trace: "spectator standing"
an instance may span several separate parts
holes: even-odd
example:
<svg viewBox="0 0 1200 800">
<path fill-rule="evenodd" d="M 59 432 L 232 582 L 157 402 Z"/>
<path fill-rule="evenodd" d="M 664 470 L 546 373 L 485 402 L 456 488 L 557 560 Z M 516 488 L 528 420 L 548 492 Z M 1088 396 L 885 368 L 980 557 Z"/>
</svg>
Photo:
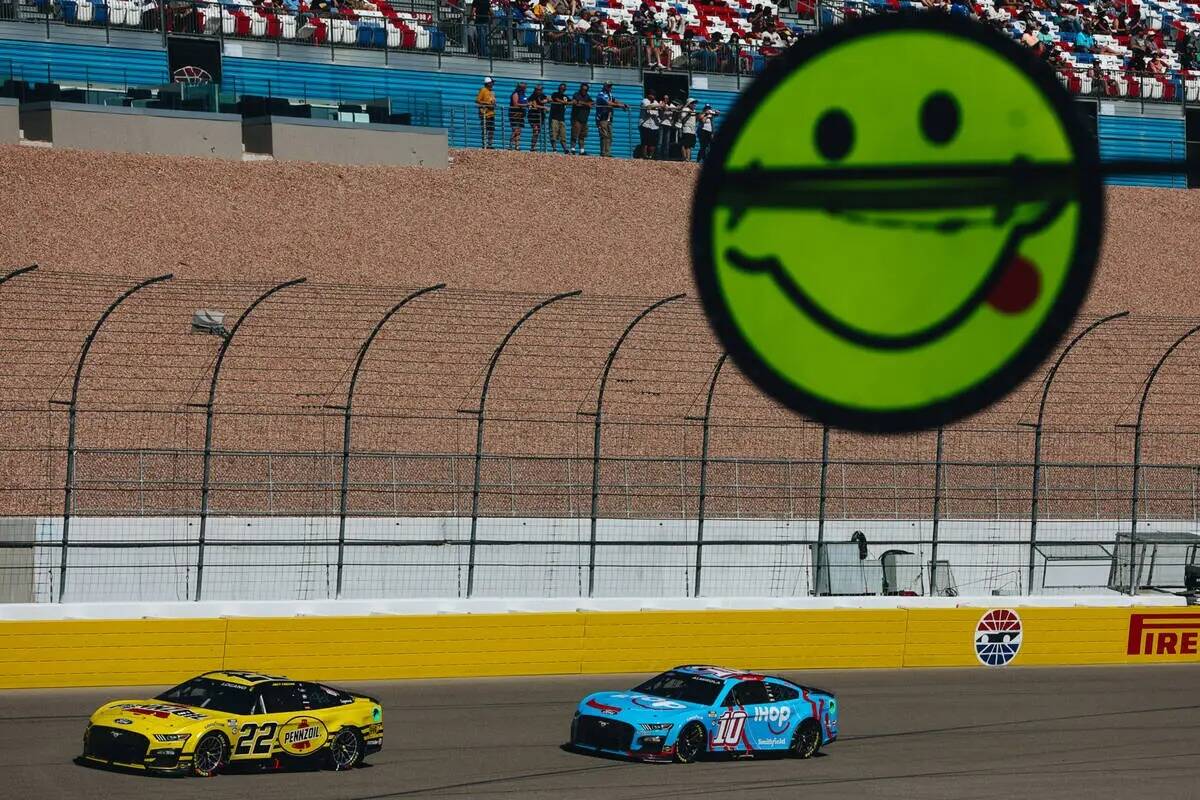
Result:
<svg viewBox="0 0 1200 800">
<path fill-rule="evenodd" d="M 680 112 L 680 147 L 682 160 L 690 162 L 692 149 L 696 143 L 698 115 L 696 109 L 697 100 L 690 98 Z"/>
<path fill-rule="evenodd" d="M 664 93 L 659 104 L 659 140 L 657 150 L 658 159 L 666 160 L 672 157 L 671 148 L 675 138 L 676 115 L 679 109 L 672 101 L 669 94 Z"/>
<path fill-rule="evenodd" d="M 579 89 L 573 96 L 571 100 L 572 109 L 571 118 L 571 154 L 585 155 L 585 145 L 588 129 L 588 118 L 594 103 L 589 93 L 589 83 L 581 83 Z"/>
<path fill-rule="evenodd" d="M 475 43 L 475 53 L 481 57 L 489 57 L 489 40 L 492 17 L 492 12 L 490 0 L 471 0 L 470 13 Z"/>
<path fill-rule="evenodd" d="M 549 111 L 550 125 L 550 150 L 556 153 L 556 143 L 560 147 L 563 154 L 568 154 L 566 123 L 566 110 L 571 101 L 567 94 L 567 85 L 563 83 L 558 86 L 556 93 L 551 94 Z"/>
<path fill-rule="evenodd" d="M 541 84 L 536 84 L 534 89 L 529 99 L 528 110 L 528 118 L 531 129 L 531 141 L 530 150 L 533 151 L 541 146 L 540 138 L 547 105 L 547 98 Z"/>
<path fill-rule="evenodd" d="M 703 108 L 699 117 L 699 148 L 697 160 L 702 163 L 705 159 L 708 153 L 713 135 L 713 127 L 714 119 L 721 113 L 707 104 Z"/>
<path fill-rule="evenodd" d="M 639 152 L 634 155 L 646 159 L 653 159 L 659 135 L 659 105 L 652 90 L 647 89 L 644 98 L 641 103 L 639 125 L 640 143 Z"/>
<path fill-rule="evenodd" d="M 600 142 L 600 157 L 611 157 L 613 108 L 627 108 L 627 105 L 616 99 L 612 96 L 613 88 L 613 83 L 605 83 L 596 98 L 595 104 L 596 110 L 596 121 Z"/>
<path fill-rule="evenodd" d="M 519 82 L 510 96 L 509 107 L 509 119 L 511 130 L 509 149 L 516 150 L 520 149 L 520 140 L 522 136 L 528 102 L 526 95 L 526 86 L 525 82 Z"/>
<path fill-rule="evenodd" d="M 493 79 L 488 77 L 484 79 L 483 85 L 477 94 L 476 103 L 480 119 L 481 126 L 482 146 L 486 149 L 492 149 L 495 129 L 495 109 L 496 101 L 493 89 Z"/>
</svg>

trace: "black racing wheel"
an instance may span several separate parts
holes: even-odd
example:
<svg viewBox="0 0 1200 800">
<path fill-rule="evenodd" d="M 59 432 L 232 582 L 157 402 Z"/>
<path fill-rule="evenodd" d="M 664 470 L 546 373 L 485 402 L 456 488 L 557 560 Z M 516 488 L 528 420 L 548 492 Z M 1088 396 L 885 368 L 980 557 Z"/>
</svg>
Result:
<svg viewBox="0 0 1200 800">
<path fill-rule="evenodd" d="M 820 725 L 813 718 L 807 718 L 800 723 L 793 737 L 791 751 L 794 756 L 803 759 L 811 758 L 819 752 L 822 740 Z"/>
<path fill-rule="evenodd" d="M 221 733 L 211 732 L 200 738 L 193 755 L 192 772 L 199 777 L 211 777 L 219 773 L 229 761 L 229 743 Z"/>
<path fill-rule="evenodd" d="M 355 727 L 345 727 L 338 731 L 330 741 L 328 747 L 328 768 L 339 771 L 351 769 L 359 765 L 365 757 L 365 743 L 360 732 Z"/>
<path fill-rule="evenodd" d="M 675 755 L 675 762 L 686 764 L 695 762 L 707 749 L 707 734 L 703 725 L 698 722 L 690 722 L 682 729 L 676 742 Z"/>
</svg>

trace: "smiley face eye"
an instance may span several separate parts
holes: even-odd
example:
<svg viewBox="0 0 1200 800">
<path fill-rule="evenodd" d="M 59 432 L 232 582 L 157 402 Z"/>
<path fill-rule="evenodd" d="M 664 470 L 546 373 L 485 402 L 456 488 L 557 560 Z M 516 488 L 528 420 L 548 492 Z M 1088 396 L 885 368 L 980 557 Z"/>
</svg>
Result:
<svg viewBox="0 0 1200 800">
<path fill-rule="evenodd" d="M 920 110 L 920 127 L 925 137 L 933 144 L 944 145 L 951 141 L 958 131 L 960 123 L 959 105 L 953 96 L 945 92 L 935 92 L 926 98 Z"/>
<path fill-rule="evenodd" d="M 854 139 L 854 126 L 850 118 L 843 110 L 834 108 L 825 111 L 818 120 L 814 133 L 815 144 L 818 151 L 827 161 L 839 161 L 846 157 L 853 147 Z"/>
</svg>

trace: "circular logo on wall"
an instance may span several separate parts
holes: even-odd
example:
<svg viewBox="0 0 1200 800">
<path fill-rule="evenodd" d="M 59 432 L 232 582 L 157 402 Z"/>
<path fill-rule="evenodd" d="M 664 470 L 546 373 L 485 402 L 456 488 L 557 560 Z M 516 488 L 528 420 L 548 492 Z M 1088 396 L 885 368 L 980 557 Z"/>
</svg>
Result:
<svg viewBox="0 0 1200 800">
<path fill-rule="evenodd" d="M 986 612 L 978 622 L 975 629 L 975 648 L 977 656 L 982 664 L 993 667 L 1001 667 L 1010 663 L 1016 656 L 1021 646 L 1022 634 L 1022 625 L 1018 614 L 1010 609 L 994 609 Z"/>
<path fill-rule="evenodd" d="M 286 753 L 296 756 L 303 756 L 311 754 L 321 748 L 328 738 L 328 732 L 324 724 L 319 719 L 309 716 L 298 716 L 287 721 L 280 729 L 278 736 L 279 745 Z"/>
</svg>

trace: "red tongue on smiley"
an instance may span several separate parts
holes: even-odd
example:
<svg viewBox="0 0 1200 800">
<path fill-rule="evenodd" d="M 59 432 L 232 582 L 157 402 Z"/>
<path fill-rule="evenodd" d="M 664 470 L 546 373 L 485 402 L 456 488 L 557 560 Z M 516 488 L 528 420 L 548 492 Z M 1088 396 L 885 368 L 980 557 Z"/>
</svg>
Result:
<svg viewBox="0 0 1200 800">
<path fill-rule="evenodd" d="M 1024 311 L 1034 303 L 1040 292 L 1040 276 L 1034 264 L 1020 255 L 1014 255 L 1005 268 L 1001 277 L 987 297 L 987 303 L 1000 313 L 1015 314 Z"/>
</svg>

